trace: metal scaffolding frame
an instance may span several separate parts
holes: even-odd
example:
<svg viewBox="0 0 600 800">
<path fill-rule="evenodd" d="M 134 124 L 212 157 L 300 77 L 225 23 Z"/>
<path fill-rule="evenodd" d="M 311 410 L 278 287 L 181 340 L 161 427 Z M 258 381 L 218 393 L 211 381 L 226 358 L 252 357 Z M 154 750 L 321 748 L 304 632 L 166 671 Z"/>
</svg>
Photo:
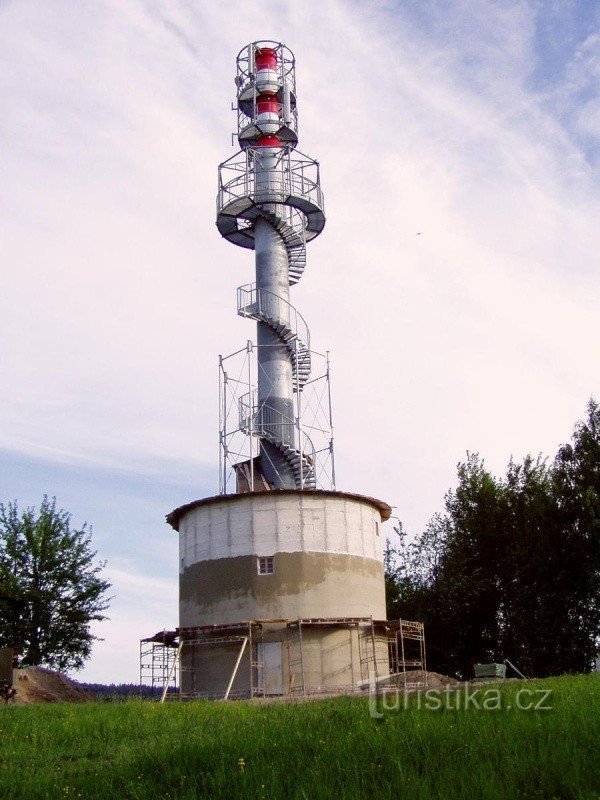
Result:
<svg viewBox="0 0 600 800">
<path fill-rule="evenodd" d="M 330 380 L 331 372 L 329 353 L 310 352 L 315 375 L 305 382 L 300 392 L 295 386 L 293 419 L 283 420 L 271 418 L 273 413 L 268 407 L 260 407 L 257 402 L 258 346 L 249 339 L 245 347 L 219 358 L 219 494 L 227 494 L 238 491 L 236 483 L 236 465 L 247 462 L 249 491 L 265 489 L 254 469 L 255 459 L 259 453 L 259 441 L 261 437 L 268 437 L 270 428 L 286 426 L 292 431 L 306 468 L 301 473 L 301 488 L 314 488 L 327 490 L 336 489 L 331 388 Z"/>
<path fill-rule="evenodd" d="M 427 687 L 424 625 L 420 622 L 401 620 L 376 620 L 371 617 L 345 618 L 299 619 L 287 622 L 287 634 L 289 694 L 299 693 L 305 696 L 317 693 L 334 693 L 360 691 L 380 681 L 392 682 L 406 690 Z M 303 631 L 307 626 L 349 628 L 357 631 L 360 680 L 343 687 L 307 687 L 305 683 Z M 377 643 L 387 642 L 387 656 L 391 674 L 380 675 L 381 654 L 378 658 Z M 298 666 L 301 680 L 297 685 L 294 679 Z M 292 656 L 294 641 L 297 648 L 296 655 Z M 412 652 L 413 642 L 418 647 L 416 652 Z M 291 634 L 295 630 L 295 640 Z"/>
<path fill-rule="evenodd" d="M 287 685 L 284 680 L 283 694 L 289 696 L 311 696 L 321 694 L 341 694 L 360 693 L 382 681 L 406 690 L 427 688 L 424 624 L 418 622 L 403 620 L 377 620 L 370 617 L 337 617 L 333 618 L 312 618 L 252 620 L 234 624 L 196 626 L 161 632 L 140 642 L 140 688 L 151 686 L 155 696 L 163 689 L 163 697 L 174 697 L 174 688 L 179 687 L 178 699 L 228 699 L 266 697 L 264 663 L 259 659 L 259 652 L 264 652 L 265 634 L 273 627 L 284 630 L 284 644 L 287 652 Z M 305 635 L 307 630 L 317 628 L 344 629 L 357 632 L 358 658 L 354 656 L 352 638 L 348 663 L 352 676 L 351 682 L 344 685 L 308 685 L 305 671 Z M 226 690 L 220 693 L 201 691 L 197 684 L 199 650 L 215 646 L 231 648 L 234 665 L 231 674 L 222 676 Z M 235 680 L 242 669 L 247 669 L 248 682 L 242 690 L 235 690 Z M 382 653 L 381 646 L 384 641 L 387 646 L 388 669 L 381 674 Z M 182 683 L 186 683 L 186 691 L 182 691 Z"/>
<path fill-rule="evenodd" d="M 140 640 L 140 693 L 142 697 L 149 695 L 153 697 L 157 697 L 166 690 L 166 696 L 178 688 L 179 653 L 179 643 L 177 631 L 171 631 L 163 630 L 150 637 Z"/>
<path fill-rule="evenodd" d="M 249 620 L 241 623 L 190 627 L 178 629 L 182 647 L 182 655 L 180 673 L 183 683 L 184 675 L 190 675 L 186 692 L 180 691 L 180 698 L 185 699 L 201 698 L 214 699 L 231 699 L 243 697 L 265 697 L 263 662 L 258 659 L 258 645 L 264 645 L 264 635 L 269 626 L 285 624 L 286 620 Z M 233 670 L 228 679 L 227 688 L 224 694 L 203 692 L 195 685 L 198 672 L 196 658 L 199 649 L 213 646 L 231 646 L 237 656 Z M 234 683 L 244 660 L 248 671 L 248 689 L 233 691 Z"/>
<path fill-rule="evenodd" d="M 383 623 L 376 621 L 371 617 L 341 617 L 337 618 L 300 618 L 288 621 L 286 627 L 286 640 L 288 656 L 288 695 L 299 694 L 303 696 L 327 693 L 349 693 L 360 691 L 369 684 L 370 679 L 377 681 L 378 672 L 376 643 L 377 639 L 377 631 Z M 351 684 L 337 686 L 319 685 L 318 687 L 306 685 L 306 678 L 304 666 L 304 646 L 303 631 L 307 628 L 332 628 L 356 630 L 357 638 L 360 681 L 352 680 Z M 354 676 L 354 659 L 351 654 L 348 665 Z M 300 681 L 296 683 L 295 676 L 299 667 Z M 297 647 L 293 658 L 293 647 Z M 352 653 L 352 641 L 349 647 Z"/>
<path fill-rule="evenodd" d="M 425 632 L 423 623 L 400 619 L 386 623 L 388 628 L 388 644 L 391 673 L 390 677 L 395 685 L 406 690 L 427 688 L 427 674 Z"/>
</svg>

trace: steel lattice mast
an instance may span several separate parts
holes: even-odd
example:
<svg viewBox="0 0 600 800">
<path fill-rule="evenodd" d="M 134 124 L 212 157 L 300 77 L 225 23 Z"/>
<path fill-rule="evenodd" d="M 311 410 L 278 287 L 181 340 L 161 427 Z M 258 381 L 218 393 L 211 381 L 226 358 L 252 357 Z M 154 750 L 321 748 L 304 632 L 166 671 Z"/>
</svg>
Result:
<svg viewBox="0 0 600 800">
<path fill-rule="evenodd" d="M 257 395 L 251 391 L 240 402 L 240 429 L 260 440 L 258 470 L 271 488 L 315 488 L 317 481 L 314 449 L 308 437 L 300 433 L 298 408 L 300 396 L 310 378 L 311 368 L 310 335 L 304 319 L 290 303 L 289 288 L 300 280 L 306 263 L 306 243 L 323 231 L 325 216 L 317 162 L 298 151 L 295 60 L 290 50 L 281 43 L 260 40 L 247 46 L 237 56 L 237 87 L 238 137 L 241 151 L 219 166 L 219 192 L 217 202 L 217 227 L 224 238 L 239 246 L 255 250 L 256 282 L 238 288 L 238 314 L 257 321 Z"/>
</svg>

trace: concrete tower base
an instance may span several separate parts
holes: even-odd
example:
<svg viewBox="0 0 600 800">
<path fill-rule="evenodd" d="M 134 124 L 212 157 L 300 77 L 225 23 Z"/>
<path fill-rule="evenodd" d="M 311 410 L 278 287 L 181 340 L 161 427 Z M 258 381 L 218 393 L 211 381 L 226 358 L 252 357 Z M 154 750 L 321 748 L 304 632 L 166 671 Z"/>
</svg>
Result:
<svg viewBox="0 0 600 800">
<path fill-rule="evenodd" d="M 389 643 L 393 642 L 396 628 L 384 621 L 373 621 L 369 618 L 356 619 L 332 618 L 333 619 L 257 620 L 233 626 L 209 626 L 198 628 L 179 628 L 179 636 L 183 644 L 181 655 L 180 692 L 183 698 L 205 697 L 220 698 L 289 695 L 309 695 L 319 693 L 347 693 L 367 689 L 373 681 L 388 678 L 390 669 Z"/>
<path fill-rule="evenodd" d="M 332 491 L 282 490 L 219 496 L 197 501 L 172 511 L 166 518 L 180 536 L 180 634 L 183 641 L 181 682 L 182 694 L 223 696 L 233 675 L 232 694 L 242 696 L 356 688 L 376 673 L 380 677 L 388 673 L 388 642 L 385 626 L 385 595 L 380 524 L 392 513 L 388 505 L 368 497 Z"/>
</svg>

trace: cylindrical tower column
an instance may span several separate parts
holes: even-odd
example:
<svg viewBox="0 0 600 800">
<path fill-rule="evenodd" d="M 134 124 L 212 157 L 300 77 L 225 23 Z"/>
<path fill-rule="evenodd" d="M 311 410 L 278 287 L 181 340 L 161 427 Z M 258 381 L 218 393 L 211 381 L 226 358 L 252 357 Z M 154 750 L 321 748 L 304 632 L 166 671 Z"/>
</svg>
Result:
<svg viewBox="0 0 600 800">
<path fill-rule="evenodd" d="M 293 446 L 294 442 L 293 380 L 292 369 L 288 348 L 274 329 L 267 322 L 257 321 L 257 353 L 258 369 L 257 414 L 260 425 L 274 435 L 282 444 Z M 277 304 L 284 309 L 289 302 L 288 257 L 283 240 L 275 228 L 264 219 L 259 219 L 255 226 L 255 249 L 257 294 L 263 300 L 270 297 L 283 299 L 285 303 Z M 262 471 L 269 483 L 276 489 L 295 488 L 296 484 L 290 463 L 283 457 L 280 448 L 263 439 L 260 446 Z"/>
<path fill-rule="evenodd" d="M 257 429 L 269 434 L 260 443 L 261 469 L 269 484 L 276 489 L 296 488 L 296 481 L 291 464 L 281 449 L 294 446 L 293 373 L 289 349 L 278 330 L 266 321 L 257 320 L 258 365 L 257 388 Z M 279 119 L 281 104 L 275 96 L 280 87 L 277 78 L 277 53 L 269 47 L 255 51 L 258 96 L 256 102 L 258 129 L 261 134 L 255 142 L 254 171 L 257 198 L 274 198 L 282 194 L 280 160 L 283 154 L 282 144 L 276 133 L 280 126 Z M 289 262 L 284 240 L 278 229 L 279 221 L 284 219 L 285 207 L 279 204 L 267 203 L 264 208 L 270 216 L 257 218 L 254 228 L 257 304 L 273 313 L 279 324 L 289 322 L 289 280 Z"/>
</svg>

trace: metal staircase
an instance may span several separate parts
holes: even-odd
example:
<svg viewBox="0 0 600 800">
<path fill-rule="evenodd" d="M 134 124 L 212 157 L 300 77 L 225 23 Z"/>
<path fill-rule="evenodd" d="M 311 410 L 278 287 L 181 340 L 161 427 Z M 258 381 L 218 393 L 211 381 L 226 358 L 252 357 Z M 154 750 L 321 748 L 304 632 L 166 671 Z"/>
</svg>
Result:
<svg viewBox="0 0 600 800">
<path fill-rule="evenodd" d="M 254 225 L 259 218 L 265 219 L 277 232 L 284 243 L 288 261 L 288 280 L 290 286 L 295 285 L 302 277 L 306 264 L 306 239 L 315 237 L 317 230 L 307 231 L 309 223 L 315 228 L 321 229 L 324 222 L 323 210 L 317 206 L 315 198 L 322 199 L 316 185 L 306 178 L 299 182 L 295 176 L 283 174 L 277 195 L 257 191 L 253 181 L 242 183 L 237 175 L 230 181 L 223 184 L 218 200 L 218 226 L 223 235 L 235 243 L 246 247 L 253 246 Z M 237 288 L 237 309 L 239 315 L 268 325 L 287 348 L 292 368 L 293 392 L 299 395 L 310 378 L 311 365 L 310 333 L 304 317 L 285 299 L 252 283 Z M 240 428 L 247 433 L 261 438 L 275 447 L 290 468 L 297 488 L 316 488 L 314 448 L 308 437 L 296 430 L 293 420 L 286 418 L 267 405 L 254 409 L 252 423 L 248 417 L 249 409 L 243 409 L 240 401 Z M 295 434 L 303 436 L 306 445 L 301 447 L 299 442 L 294 442 Z"/>
<path fill-rule="evenodd" d="M 243 395 L 239 401 L 239 421 L 240 429 L 249 435 L 259 436 L 275 446 L 290 467 L 298 488 L 315 489 L 317 484 L 315 466 L 316 462 L 314 447 L 311 440 L 306 434 L 302 433 L 301 448 L 289 443 L 293 438 L 295 427 L 294 421 L 265 404 L 257 408 L 255 393 Z"/>
<path fill-rule="evenodd" d="M 286 346 L 290 354 L 294 384 L 293 388 L 295 392 L 302 390 L 310 375 L 311 366 L 310 336 L 307 324 L 303 318 L 291 304 L 273 293 L 263 289 L 259 289 L 253 284 L 248 284 L 238 288 L 238 315 L 263 322 L 271 327 Z"/>
<path fill-rule="evenodd" d="M 293 393 L 300 393 L 311 375 L 310 334 L 305 320 L 287 300 L 270 291 L 248 284 L 238 288 L 238 315 L 268 324 L 288 350 L 292 367 Z M 279 451 L 291 470 L 297 488 L 316 488 L 314 457 L 307 456 L 294 440 L 294 423 L 266 405 L 257 411 L 252 433 L 267 441 Z M 273 227 L 283 240 L 288 258 L 288 278 L 290 286 L 296 284 L 302 276 L 306 263 L 306 252 L 303 215 L 299 212 L 280 204 L 259 204 L 255 196 L 253 209 L 256 218 L 261 217 Z M 273 462 L 272 467 L 277 471 L 277 465 Z M 266 414 L 268 421 L 262 419 Z"/>
<path fill-rule="evenodd" d="M 299 224 L 293 225 L 284 218 L 266 207 L 258 206 L 259 212 L 262 217 L 272 224 L 281 236 L 285 245 L 288 257 L 289 277 L 289 282 L 290 286 L 294 285 L 298 283 L 304 271 L 306 264 L 306 251 L 303 220 L 300 217 Z"/>
</svg>

